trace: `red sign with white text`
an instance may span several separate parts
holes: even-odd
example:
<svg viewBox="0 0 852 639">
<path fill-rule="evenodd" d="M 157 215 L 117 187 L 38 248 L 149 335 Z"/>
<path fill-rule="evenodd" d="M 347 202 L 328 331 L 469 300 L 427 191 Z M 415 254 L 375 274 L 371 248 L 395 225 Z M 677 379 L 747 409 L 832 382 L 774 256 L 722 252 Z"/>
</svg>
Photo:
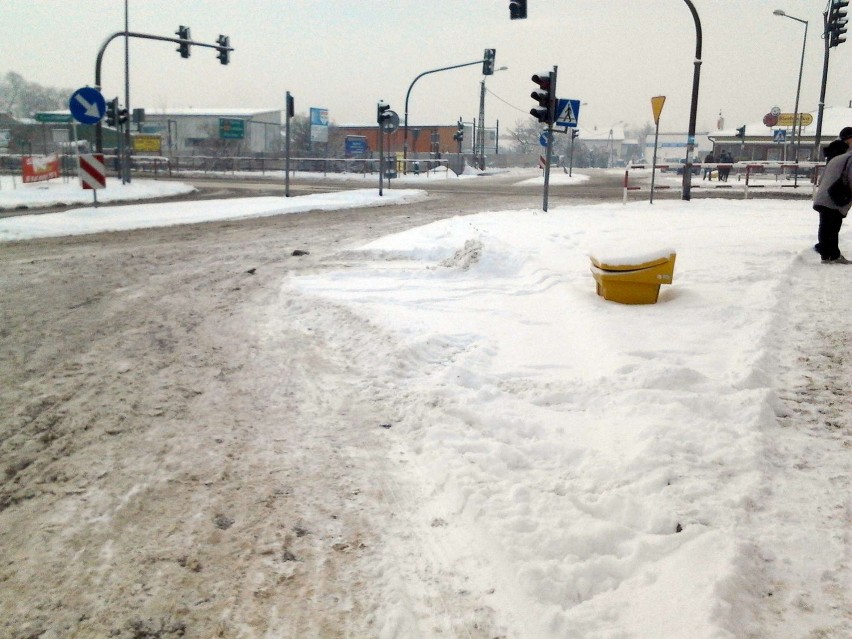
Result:
<svg viewBox="0 0 852 639">
<path fill-rule="evenodd" d="M 22 175 L 24 183 L 30 183 L 42 181 L 60 177 L 60 173 L 59 158 L 57 154 L 53 154 L 46 156 L 31 156 L 23 157 L 22 166 Z"/>
</svg>

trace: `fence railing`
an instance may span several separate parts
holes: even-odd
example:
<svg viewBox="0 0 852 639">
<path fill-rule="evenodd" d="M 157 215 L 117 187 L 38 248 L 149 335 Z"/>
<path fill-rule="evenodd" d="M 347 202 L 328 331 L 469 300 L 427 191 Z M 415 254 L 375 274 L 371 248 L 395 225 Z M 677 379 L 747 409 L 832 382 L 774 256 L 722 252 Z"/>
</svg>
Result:
<svg viewBox="0 0 852 639">
<path fill-rule="evenodd" d="M 748 198 L 750 189 L 772 186 L 783 188 L 808 188 L 813 195 L 819 182 L 819 174 L 825 164 L 817 162 L 797 162 L 752 161 L 748 162 L 718 163 L 695 163 L 691 165 L 694 175 L 691 188 L 702 188 L 705 181 L 712 183 L 714 176 L 717 182 L 722 179 L 724 183 L 718 183 L 712 188 L 742 190 L 744 198 Z M 623 182 L 623 203 L 627 202 L 628 191 L 650 190 L 650 185 L 644 186 L 630 182 L 630 171 L 650 171 L 655 168 L 662 173 L 674 171 L 680 176 L 684 172 L 684 164 L 631 164 L 625 170 Z M 671 185 L 655 185 L 654 190 L 671 188 Z M 699 182 L 698 176 L 703 177 Z"/>
</svg>

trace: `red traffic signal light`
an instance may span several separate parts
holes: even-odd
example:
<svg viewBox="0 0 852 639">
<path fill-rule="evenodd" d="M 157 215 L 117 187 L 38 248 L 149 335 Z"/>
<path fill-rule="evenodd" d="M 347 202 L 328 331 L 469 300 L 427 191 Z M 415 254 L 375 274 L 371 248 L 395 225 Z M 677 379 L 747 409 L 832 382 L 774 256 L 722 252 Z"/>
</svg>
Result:
<svg viewBox="0 0 852 639">
<path fill-rule="evenodd" d="M 547 73 L 534 74 L 531 79 L 540 88 L 531 92 L 531 97 L 538 102 L 539 106 L 530 110 L 530 114 L 542 123 L 553 124 L 554 119 L 555 101 L 555 89 L 556 79 L 555 72 L 552 71 Z"/>
</svg>

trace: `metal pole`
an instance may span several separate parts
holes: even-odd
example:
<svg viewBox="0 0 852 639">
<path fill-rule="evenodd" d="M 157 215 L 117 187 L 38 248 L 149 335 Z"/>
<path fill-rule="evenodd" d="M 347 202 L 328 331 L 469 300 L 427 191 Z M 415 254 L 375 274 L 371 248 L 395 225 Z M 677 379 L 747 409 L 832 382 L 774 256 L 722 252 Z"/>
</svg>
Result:
<svg viewBox="0 0 852 639">
<path fill-rule="evenodd" d="M 807 39 L 808 21 L 803 21 L 805 26 L 800 65 L 794 113 L 794 125 L 793 130 L 795 137 L 795 143 L 794 160 L 795 164 L 794 175 L 794 188 L 798 187 L 798 172 L 799 152 L 801 137 L 801 117 L 799 113 L 799 103 L 805 53 L 805 48 Z"/>
<path fill-rule="evenodd" d="M 131 139 L 131 130 L 129 121 L 131 112 L 130 93 L 129 64 L 129 15 L 128 0 L 125 0 L 125 28 L 124 32 L 125 48 L 125 105 L 128 115 L 128 121 L 125 128 L 125 156 L 123 166 L 122 182 L 127 184 L 131 182 L 130 171 Z"/>
<path fill-rule="evenodd" d="M 686 158 L 683 177 L 682 199 L 688 202 L 691 198 L 692 159 L 695 147 L 695 132 L 699 91 L 702 44 L 702 30 L 699 16 L 696 9 L 691 0 L 684 0 L 693 16 L 696 32 L 696 50 L 695 55 L 691 105 L 689 123 Z"/>
<path fill-rule="evenodd" d="M 655 188 L 655 176 L 657 157 L 658 140 L 659 130 L 659 120 L 657 120 L 655 127 L 655 137 L 653 157 L 652 164 L 652 175 L 650 191 L 650 202 L 648 203 L 653 203 L 654 192 Z"/>
<path fill-rule="evenodd" d="M 482 78 L 481 84 L 479 114 L 479 124 L 477 140 L 478 144 L 479 166 L 480 170 L 485 170 L 485 159 L 484 155 L 485 151 L 484 138 L 485 129 L 484 124 L 485 85 L 485 77 Z"/>
<path fill-rule="evenodd" d="M 177 38 L 154 35 L 134 32 L 130 32 L 126 30 L 114 33 L 107 38 L 102 45 L 96 57 L 95 76 L 95 88 L 100 91 L 102 89 L 101 78 L 101 71 L 102 61 L 107 45 L 114 39 L 120 36 L 140 38 L 178 43 L 188 43 L 194 46 L 213 48 L 221 51 L 225 47 L 229 51 L 234 51 L 233 47 L 227 47 L 217 44 L 210 44 Z M 100 121 L 95 125 L 96 129 L 95 133 L 97 152 L 102 153 L 102 124 Z"/>
<path fill-rule="evenodd" d="M 290 93 L 288 90 L 285 97 L 285 197 L 290 197 L 290 117 L 289 113 L 290 107 Z"/>
<path fill-rule="evenodd" d="M 555 118 L 555 108 L 557 80 L 557 71 L 558 67 L 554 65 L 553 70 L 550 75 L 549 91 L 551 95 L 551 100 L 548 106 L 548 118 L 547 141 L 545 164 L 543 199 L 543 211 L 547 213 L 548 207 L 549 183 L 550 167 L 552 154 L 553 140 L 553 122 Z"/>
<path fill-rule="evenodd" d="M 426 75 L 442 71 L 480 64 L 485 60 L 477 60 L 477 61 L 444 67 L 423 72 L 414 78 L 409 87 L 406 94 L 404 109 L 404 127 L 403 161 L 407 160 L 408 152 L 408 127 L 409 99 L 411 91 L 415 83 L 422 77 Z M 407 168 L 407 161 L 403 163 Z"/>
<path fill-rule="evenodd" d="M 818 112 L 815 136 L 815 160 L 819 160 L 819 151 L 821 140 L 821 136 L 827 79 L 829 62 L 830 42 L 830 38 L 827 32 L 828 24 L 828 12 L 823 12 L 824 21 L 823 36 L 825 47 L 823 69 L 820 96 L 818 106 Z"/>
</svg>

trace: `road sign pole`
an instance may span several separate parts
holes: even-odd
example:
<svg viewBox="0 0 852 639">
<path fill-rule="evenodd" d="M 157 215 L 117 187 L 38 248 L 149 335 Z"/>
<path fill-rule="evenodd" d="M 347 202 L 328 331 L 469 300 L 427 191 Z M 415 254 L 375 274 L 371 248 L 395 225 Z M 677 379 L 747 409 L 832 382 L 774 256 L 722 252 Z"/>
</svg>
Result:
<svg viewBox="0 0 852 639">
<path fill-rule="evenodd" d="M 547 140 L 544 181 L 543 198 L 543 211 L 547 213 L 548 207 L 549 181 L 553 142 L 553 123 L 555 119 L 557 75 L 558 66 L 554 65 L 550 80 L 550 90 L 552 98 L 548 107 L 549 111 L 548 119 Z"/>
<path fill-rule="evenodd" d="M 285 97 L 285 197 L 290 197 L 290 120 L 292 116 L 291 110 L 293 102 L 290 92 L 287 90 Z"/>
<path fill-rule="evenodd" d="M 383 144 L 384 132 L 383 123 L 379 122 L 379 150 L 380 154 L 379 161 L 379 174 L 380 172 L 379 181 L 379 195 L 383 197 L 383 187 L 384 165 L 384 148 Z"/>
</svg>

